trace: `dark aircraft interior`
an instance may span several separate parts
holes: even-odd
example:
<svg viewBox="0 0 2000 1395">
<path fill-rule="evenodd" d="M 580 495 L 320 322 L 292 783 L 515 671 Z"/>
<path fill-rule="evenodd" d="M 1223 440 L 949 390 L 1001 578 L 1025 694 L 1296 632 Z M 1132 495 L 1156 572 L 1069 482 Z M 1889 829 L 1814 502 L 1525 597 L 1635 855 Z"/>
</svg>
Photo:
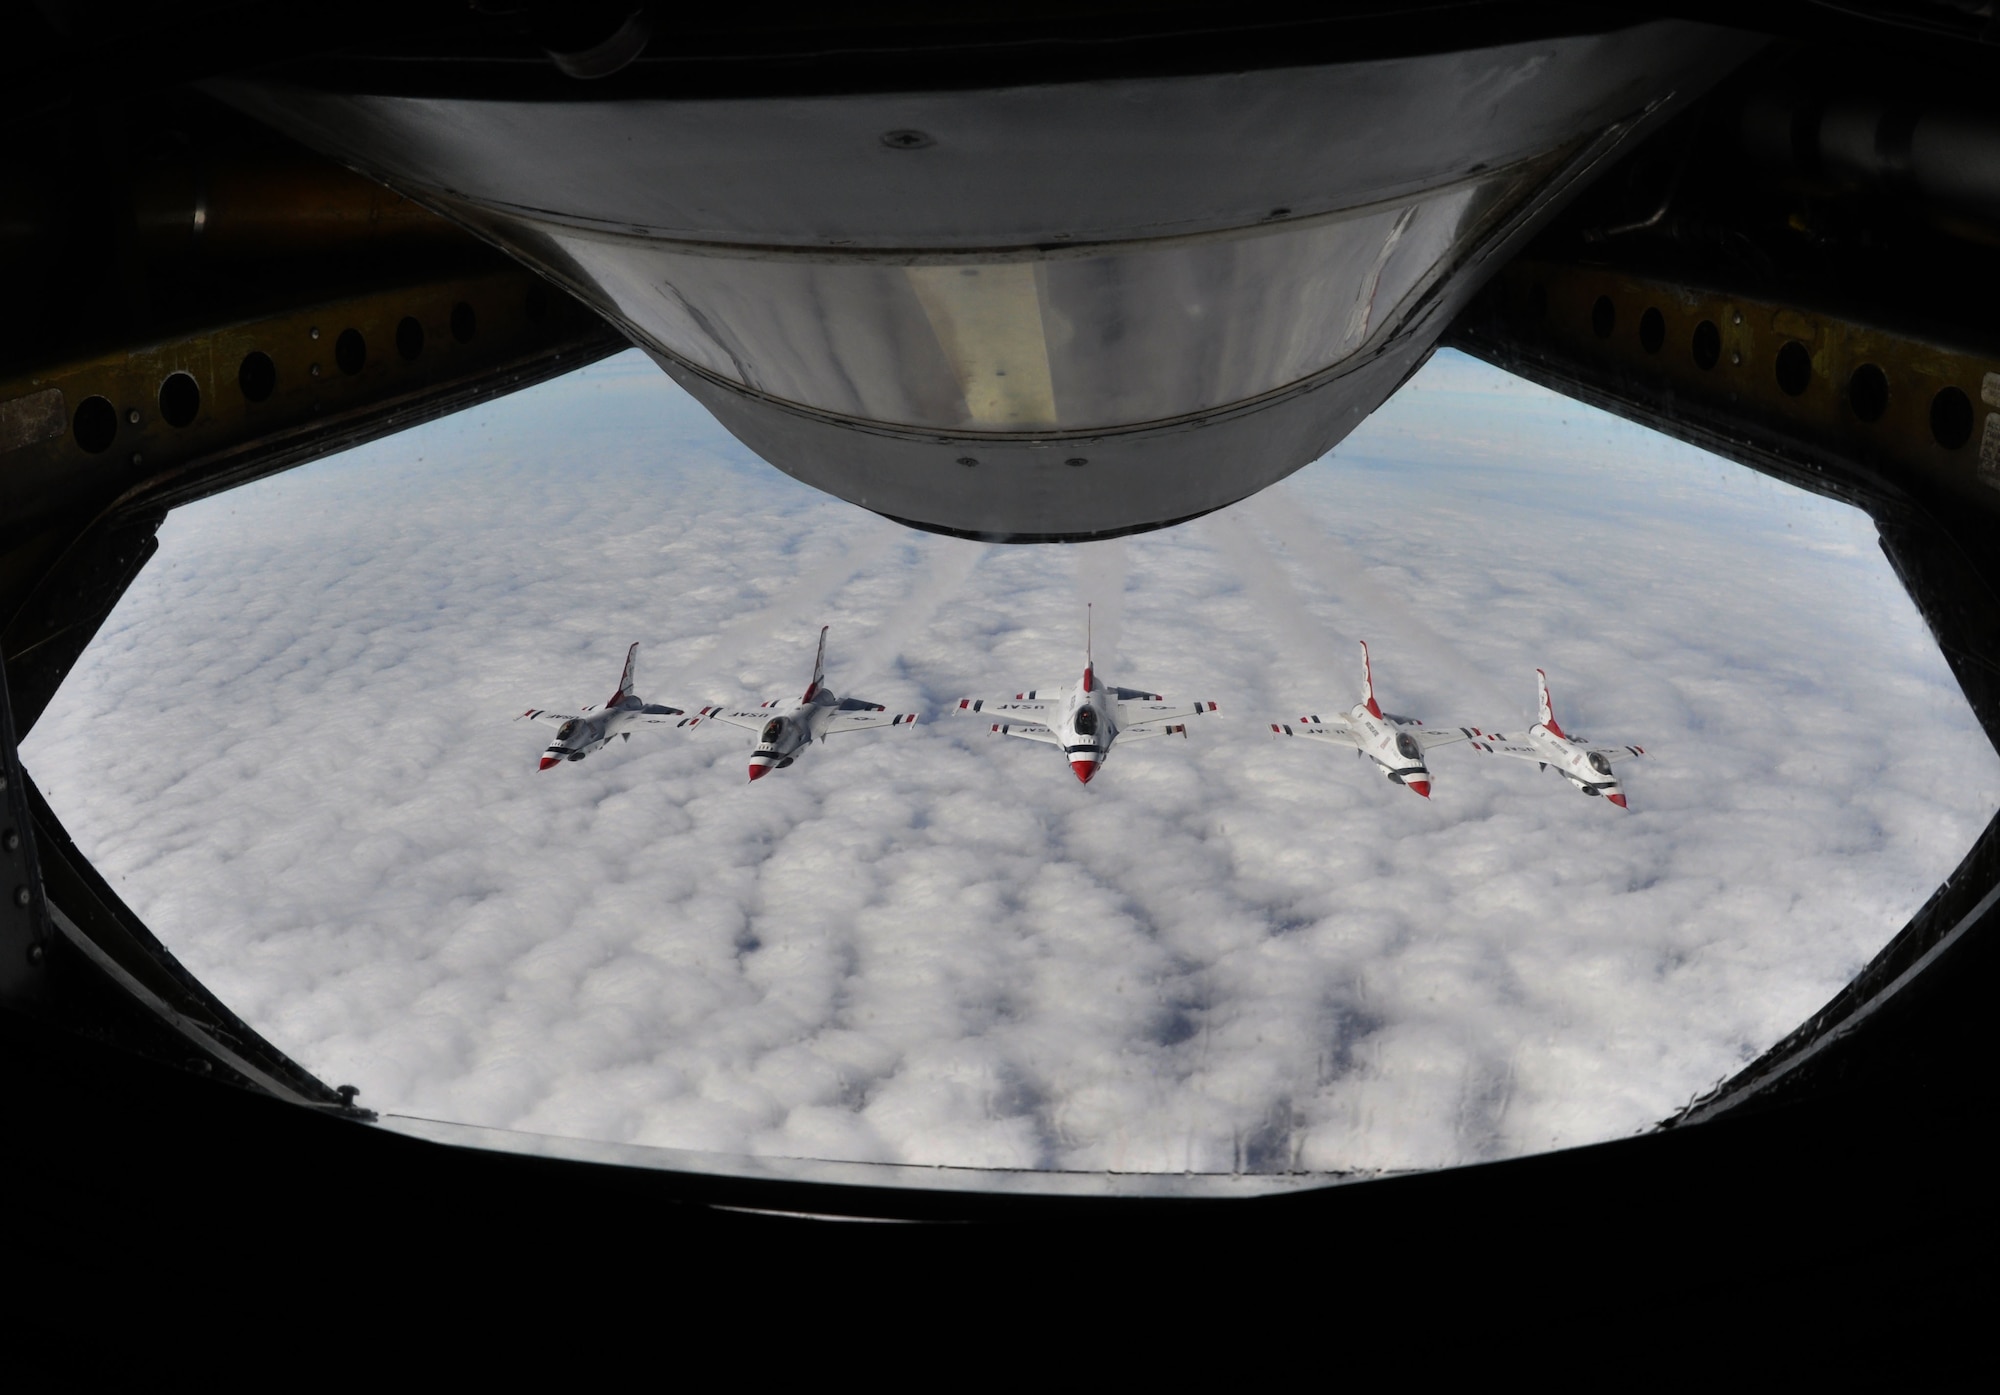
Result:
<svg viewBox="0 0 2000 1395">
<path fill-rule="evenodd" d="M 696 13 L 647 0 L 427 0 L 315 10 L 251 0 L 35 0 L 3 11 L 0 88 L 9 175 L 0 191 L 0 770 L 7 911 L 0 918 L 0 1058 L 15 1269 L 53 1303 L 195 1270 L 212 1289 L 311 1286 L 320 1319 L 339 1310 L 318 1255 L 377 1264 L 409 1235 L 445 1280 L 547 1289 L 644 1260 L 689 1316 L 730 1300 L 702 1277 L 922 1258 L 993 1308 L 1054 1253 L 1087 1256 L 1105 1310 L 1167 1308 L 1144 1295 L 1163 1261 L 1299 1315 L 1366 1275 L 1346 1314 L 1412 1302 L 1632 1332 L 1665 1350 L 1740 1323 L 1851 1348 L 1851 1373 L 1923 1385 L 1989 1307 L 1994 1228 L 1983 1119 L 1999 1104 L 1986 1029 L 2000 979 L 2000 825 L 1991 825 L 1903 930 L 1832 999 L 1739 1073 L 1641 1136 L 1517 1160 L 1254 1198 L 1091 1196 L 692 1174 L 428 1143 L 374 1129 L 368 1103 L 288 1058 L 180 964 L 84 855 L 23 771 L 17 748 L 149 557 L 167 511 L 532 386 L 637 345 L 763 460 L 819 489 L 920 529 L 1001 543 L 1052 544 L 1161 529 L 1234 503 L 1321 456 L 1444 346 L 1865 513 L 1989 739 L 2000 744 L 2000 18 L 1991 0 L 1829 0 L 1604 7 L 1500 1 L 786 6 Z M 1301 361 L 1222 354 L 1157 307 L 1171 284 L 1230 286 L 1233 342 L 1278 341 L 1341 259 L 1396 288 L 1396 308 Z M 911 324 L 936 326 L 971 383 L 1033 255 L 1043 297 L 1081 327 L 1048 391 L 996 384 L 984 398 L 902 368 Z M 635 291 L 659 268 L 693 263 L 673 303 Z M 1353 209 L 1406 207 L 1385 234 Z"/>
</svg>

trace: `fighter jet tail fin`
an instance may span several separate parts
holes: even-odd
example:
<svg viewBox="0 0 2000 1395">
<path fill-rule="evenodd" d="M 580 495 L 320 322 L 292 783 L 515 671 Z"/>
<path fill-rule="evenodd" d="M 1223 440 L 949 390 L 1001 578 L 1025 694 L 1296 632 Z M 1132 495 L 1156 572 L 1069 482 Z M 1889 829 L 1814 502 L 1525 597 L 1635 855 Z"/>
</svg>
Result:
<svg viewBox="0 0 2000 1395">
<path fill-rule="evenodd" d="M 1083 689 L 1086 693 L 1094 691 L 1094 661 L 1092 653 L 1093 641 L 1093 603 L 1086 603 L 1086 667 L 1083 677 Z"/>
<path fill-rule="evenodd" d="M 636 642 L 631 645 L 624 664 L 618 689 L 607 703 L 606 708 L 615 708 L 634 693 L 636 655 L 640 645 Z"/>
<path fill-rule="evenodd" d="M 823 680 L 824 657 L 826 644 L 826 637 L 829 626 L 823 626 L 820 633 L 817 652 L 811 681 L 802 698 L 801 702 L 811 702 L 817 694 Z"/>
<path fill-rule="evenodd" d="M 1374 696 L 1372 684 L 1372 670 L 1366 641 L 1360 641 L 1363 663 L 1362 704 L 1370 714 L 1378 719 L 1383 719 L 1383 714 Z"/>
<path fill-rule="evenodd" d="M 1538 716 L 1540 722 L 1550 733 L 1559 738 L 1567 739 L 1553 713 L 1549 689 L 1545 672 L 1537 668 L 1539 708 Z"/>
</svg>

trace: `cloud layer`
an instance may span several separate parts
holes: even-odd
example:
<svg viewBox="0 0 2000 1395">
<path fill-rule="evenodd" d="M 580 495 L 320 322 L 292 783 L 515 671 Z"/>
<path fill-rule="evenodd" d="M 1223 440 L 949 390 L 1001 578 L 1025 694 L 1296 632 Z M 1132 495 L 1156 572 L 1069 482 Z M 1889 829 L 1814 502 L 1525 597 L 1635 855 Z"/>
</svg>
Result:
<svg viewBox="0 0 2000 1395">
<path fill-rule="evenodd" d="M 377 1108 L 591 1138 L 713 1151 L 985 1166 L 1179 1171 L 1392 1168 L 1490 1159 L 1634 1131 L 1750 1058 L 1840 987 L 1947 873 L 1994 809 L 2000 768 L 1861 516 L 1444 354 L 1333 456 L 1245 505 L 1162 534 L 1072 548 L 998 548 L 917 534 L 809 491 L 751 458 L 649 364 L 630 354 L 513 398 L 186 509 L 27 744 L 28 764 L 84 848 L 187 965 L 277 1043 Z M 1429 803 L 1389 786 L 1354 757 L 1268 738 L 1266 721 L 1353 703 L 1356 638 L 1369 640 L 1384 705 L 1437 723 L 1521 726 L 1546 667 L 1565 727 L 1650 752 L 1628 775 L 1629 817 L 1525 765 L 1445 747 Z M 580 764 L 535 771 L 546 729 L 508 723 L 522 708 L 602 702 L 636 639 L 641 694 L 678 705 L 797 695 L 826 622 L 834 687 L 927 716 L 918 729 L 839 737 L 753 788 L 734 729 L 648 730 Z M 1088 788 L 1050 750 L 943 717 L 953 698 L 1075 681 L 1085 598 L 1097 602 L 1097 667 L 1108 680 L 1223 705 L 1190 739 L 1122 748 Z"/>
</svg>

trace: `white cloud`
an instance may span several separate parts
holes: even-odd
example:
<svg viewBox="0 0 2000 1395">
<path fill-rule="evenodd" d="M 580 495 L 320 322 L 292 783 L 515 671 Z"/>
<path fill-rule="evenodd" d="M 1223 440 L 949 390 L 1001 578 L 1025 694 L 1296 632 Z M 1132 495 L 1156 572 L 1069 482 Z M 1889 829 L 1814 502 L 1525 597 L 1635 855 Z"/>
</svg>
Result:
<svg viewBox="0 0 2000 1395">
<path fill-rule="evenodd" d="M 1235 510 L 1164 533 L 1077 548 L 996 548 L 917 534 L 811 492 L 751 459 L 653 368 L 635 356 L 185 510 L 28 743 L 28 763 L 88 853 L 189 966 L 278 1044 L 378 1108 L 656 1146 L 926 1163 L 1163 1169 L 1410 1167 L 1501 1156 L 1636 1130 L 1760 1050 L 1838 988 L 1948 873 L 1994 807 L 2000 768 L 1861 517 L 1445 354 L 1333 457 Z M 1353 758 L 1267 738 L 1265 720 L 1353 702 L 1355 638 L 1369 639 L 1384 703 L 1432 722 L 1519 725 L 1544 666 L 1567 727 L 1646 748 L 1624 817 L 1528 766 L 1442 749 L 1431 803 L 1392 788 Z M 635 638 L 645 696 L 677 703 L 796 695 L 825 622 L 835 687 L 927 715 L 919 729 L 839 738 L 753 788 L 741 732 L 648 730 L 579 765 L 535 771 L 545 730 L 507 721 L 524 707 L 602 701 Z M 942 717 L 954 697 L 1075 680 L 1085 598 L 1097 601 L 1097 662 L 1106 679 L 1224 703 L 1193 739 L 1121 749 L 1087 789 L 1048 750 Z"/>
</svg>

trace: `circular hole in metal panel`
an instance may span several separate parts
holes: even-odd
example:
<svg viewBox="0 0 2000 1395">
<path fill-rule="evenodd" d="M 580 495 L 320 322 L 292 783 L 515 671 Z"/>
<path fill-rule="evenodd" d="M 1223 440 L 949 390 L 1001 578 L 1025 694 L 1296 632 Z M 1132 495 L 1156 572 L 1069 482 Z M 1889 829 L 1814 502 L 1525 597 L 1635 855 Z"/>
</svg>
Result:
<svg viewBox="0 0 2000 1395">
<path fill-rule="evenodd" d="M 1614 331 L 1616 324 L 1616 309 L 1610 297 L 1601 295 L 1593 305 L 1591 313 L 1592 328 L 1599 339 L 1608 339 Z"/>
<path fill-rule="evenodd" d="M 1938 445 L 1947 450 L 1954 450 L 1964 445 L 1971 435 L 1974 415 L 1970 400 L 1962 390 L 1956 387 L 1945 387 L 1933 397 L 1929 415 L 1932 435 Z"/>
<path fill-rule="evenodd" d="M 1666 334 L 1666 327 L 1663 314 L 1656 308 L 1648 307 L 1641 317 L 1639 328 L 1639 337 L 1642 348 L 1648 354 L 1657 354 L 1663 346 Z"/>
<path fill-rule="evenodd" d="M 1775 363 L 1775 374 L 1778 385 L 1788 396 L 1799 397 L 1810 384 L 1812 373 L 1811 354 L 1801 342 L 1792 339 L 1784 344 L 1777 355 Z"/>
<path fill-rule="evenodd" d="M 244 357 L 239 368 L 238 385 L 246 400 L 253 403 L 263 402 L 271 396 L 276 387 L 277 373 L 274 361 L 263 352 L 254 350 Z"/>
<path fill-rule="evenodd" d="M 341 372 L 351 376 L 359 373 L 365 364 L 367 353 L 365 340 L 358 330 L 349 328 L 342 331 L 335 345 L 335 361 Z"/>
<path fill-rule="evenodd" d="M 1721 344 L 1719 328 L 1713 321 L 1704 319 L 1696 326 L 1692 338 L 1692 355 L 1694 363 L 1702 370 L 1714 369 L 1720 358 Z"/>
<path fill-rule="evenodd" d="M 85 451 L 93 454 L 102 452 L 109 447 L 115 437 L 118 426 L 117 412 L 108 399 L 94 394 L 80 403 L 73 417 L 73 432 L 78 445 Z"/>
<path fill-rule="evenodd" d="M 1856 417 L 1864 422 L 1873 423 L 1882 417 L 1888 405 L 1889 387 L 1886 375 L 1880 367 L 1871 363 L 1864 363 L 1855 369 L 1848 382 L 1847 393 L 1849 404 Z"/>
<path fill-rule="evenodd" d="M 158 402 L 161 415 L 172 427 L 185 428 L 197 418 L 201 404 L 201 394 L 199 386 L 191 375 L 182 370 L 168 376 L 159 388 Z"/>
</svg>

